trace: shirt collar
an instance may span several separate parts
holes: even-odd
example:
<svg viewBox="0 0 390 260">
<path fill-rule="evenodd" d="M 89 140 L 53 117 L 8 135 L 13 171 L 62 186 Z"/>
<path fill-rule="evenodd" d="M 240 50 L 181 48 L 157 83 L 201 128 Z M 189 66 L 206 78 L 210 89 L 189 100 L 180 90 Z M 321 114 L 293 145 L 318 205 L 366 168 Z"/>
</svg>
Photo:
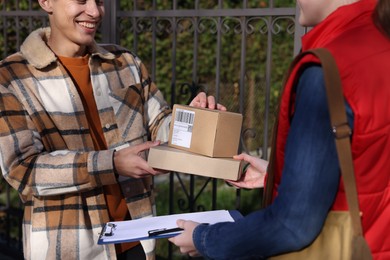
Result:
<svg viewBox="0 0 390 260">
<path fill-rule="evenodd" d="M 41 28 L 34 31 L 28 36 L 21 46 L 20 50 L 22 54 L 30 64 L 38 69 L 41 69 L 46 67 L 57 60 L 56 55 L 52 51 L 46 44 L 47 40 L 50 36 L 51 31 L 49 27 L 45 28 Z M 114 59 L 115 55 L 93 42 L 93 43 L 89 48 L 89 53 L 91 53 L 91 56 L 97 56 L 103 59 L 110 60 Z"/>
</svg>

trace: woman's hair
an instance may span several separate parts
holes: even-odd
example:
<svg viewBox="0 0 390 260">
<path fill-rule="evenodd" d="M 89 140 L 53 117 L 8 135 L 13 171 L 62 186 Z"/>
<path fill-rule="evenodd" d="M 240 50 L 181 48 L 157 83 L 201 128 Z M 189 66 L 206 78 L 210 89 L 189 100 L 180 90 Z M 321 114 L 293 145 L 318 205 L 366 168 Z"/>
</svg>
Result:
<svg viewBox="0 0 390 260">
<path fill-rule="evenodd" d="M 390 38 L 390 0 L 378 0 L 378 2 L 376 8 L 374 12 L 374 20 L 375 24 L 379 27 L 380 30 Z"/>
</svg>

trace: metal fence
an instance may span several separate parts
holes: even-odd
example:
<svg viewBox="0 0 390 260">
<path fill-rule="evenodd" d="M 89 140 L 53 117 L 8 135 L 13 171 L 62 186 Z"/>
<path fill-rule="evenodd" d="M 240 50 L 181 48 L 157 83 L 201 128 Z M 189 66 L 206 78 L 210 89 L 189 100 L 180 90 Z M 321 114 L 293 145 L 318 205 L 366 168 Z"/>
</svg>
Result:
<svg viewBox="0 0 390 260">
<path fill-rule="evenodd" d="M 244 119 L 240 150 L 262 157 L 267 159 L 274 111 L 283 76 L 288 64 L 300 48 L 300 37 L 305 29 L 296 24 L 297 10 L 296 6 L 285 6 L 277 1 L 252 1 L 248 0 L 238 1 L 175 1 L 105 1 L 106 14 L 97 38 L 98 42 L 119 44 L 134 51 L 146 63 L 152 78 L 163 92 L 170 104 L 179 103 L 185 104 L 201 89 L 213 95 L 231 111 L 243 113 Z M 167 202 L 160 213 L 166 214 L 222 208 L 241 208 L 241 191 L 230 190 L 235 195 L 231 205 L 221 204 L 225 199 L 219 192 L 221 188 L 221 181 L 214 179 L 184 175 L 179 173 L 172 173 L 165 179 L 155 179 L 159 183 L 167 183 L 167 189 L 158 193 L 157 201 L 166 200 Z M 0 1 L 0 60 L 17 50 L 27 35 L 34 29 L 48 25 L 47 15 L 40 10 L 37 1 L 28 0 Z M 21 233 L 22 205 L 10 201 L 13 193 L 0 176 L 0 249 L 16 258 L 21 258 Z M 170 246 L 167 258 L 172 259 L 172 250 Z M 210 199 L 202 200 L 206 195 Z"/>
</svg>

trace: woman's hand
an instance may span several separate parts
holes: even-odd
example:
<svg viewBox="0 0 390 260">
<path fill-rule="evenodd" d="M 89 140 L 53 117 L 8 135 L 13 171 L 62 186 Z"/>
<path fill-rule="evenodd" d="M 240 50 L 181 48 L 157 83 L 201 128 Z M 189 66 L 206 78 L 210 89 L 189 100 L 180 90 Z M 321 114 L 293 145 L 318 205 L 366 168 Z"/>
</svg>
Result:
<svg viewBox="0 0 390 260">
<path fill-rule="evenodd" d="M 177 223 L 178 227 L 182 228 L 183 232 L 180 234 L 174 237 L 167 239 L 171 242 L 180 248 L 180 252 L 184 254 L 187 254 L 192 257 L 201 256 L 195 247 L 192 237 L 193 237 L 193 233 L 194 229 L 201 223 L 199 223 L 192 221 L 181 220 L 177 220 Z"/>
<path fill-rule="evenodd" d="M 256 188 L 260 188 L 264 187 L 264 180 L 268 164 L 268 161 L 243 153 L 232 157 L 237 160 L 243 160 L 249 164 L 245 171 L 239 180 L 235 181 L 229 180 L 225 181 L 237 188 L 246 188 L 251 189 Z"/>
</svg>

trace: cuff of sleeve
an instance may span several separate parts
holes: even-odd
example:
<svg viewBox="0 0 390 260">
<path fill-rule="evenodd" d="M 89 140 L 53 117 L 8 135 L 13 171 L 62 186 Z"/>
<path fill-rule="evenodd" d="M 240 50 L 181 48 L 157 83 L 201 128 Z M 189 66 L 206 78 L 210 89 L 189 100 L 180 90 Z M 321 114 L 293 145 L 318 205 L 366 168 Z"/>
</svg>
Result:
<svg viewBox="0 0 390 260">
<path fill-rule="evenodd" d="M 158 130 L 157 134 L 154 140 L 158 140 L 162 142 L 162 143 L 167 142 L 168 142 L 169 131 L 170 127 L 171 119 L 171 115 L 164 117 L 164 120 L 159 127 Z"/>
<path fill-rule="evenodd" d="M 193 242 L 196 248 L 200 254 L 206 257 L 208 254 L 207 255 L 206 244 L 206 237 L 208 232 L 207 231 L 209 225 L 207 224 L 200 224 L 194 229 L 193 234 Z"/>
<path fill-rule="evenodd" d="M 113 150 L 105 150 L 103 151 L 97 151 L 89 153 L 88 164 L 88 171 L 95 179 L 97 184 L 104 185 L 108 185 L 117 183 L 117 179 L 114 172 L 113 156 L 114 152 Z"/>
</svg>

